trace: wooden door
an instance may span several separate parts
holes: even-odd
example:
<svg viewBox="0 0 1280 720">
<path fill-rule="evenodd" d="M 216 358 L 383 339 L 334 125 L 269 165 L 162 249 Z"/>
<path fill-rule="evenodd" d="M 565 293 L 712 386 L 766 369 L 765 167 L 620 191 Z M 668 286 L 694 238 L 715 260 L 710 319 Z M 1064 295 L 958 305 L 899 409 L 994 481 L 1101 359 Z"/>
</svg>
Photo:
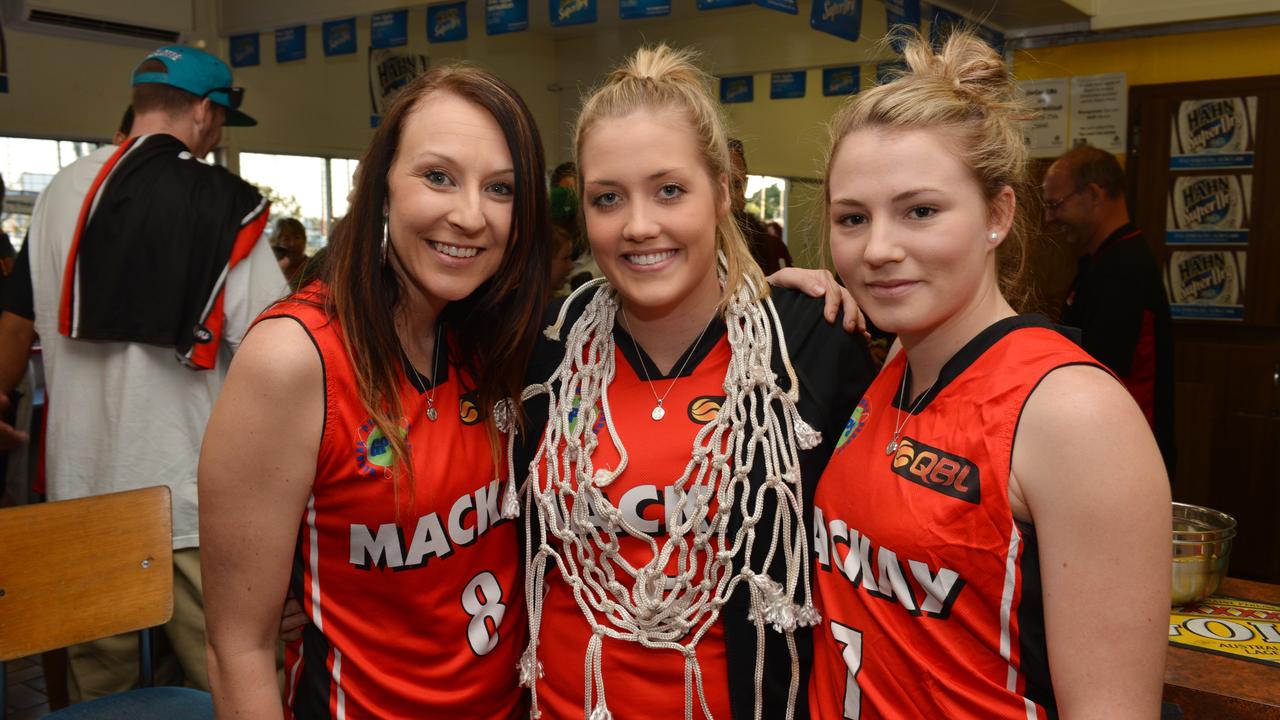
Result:
<svg viewBox="0 0 1280 720">
<path fill-rule="evenodd" d="M 1280 201 L 1280 76 L 1132 87 L 1130 91 L 1129 198 L 1134 221 L 1143 229 L 1157 259 L 1168 265 L 1176 252 L 1229 252 L 1245 259 L 1242 318 L 1236 319 L 1175 319 L 1175 434 L 1178 457 L 1173 484 L 1174 500 L 1209 506 L 1235 516 L 1240 525 L 1230 564 L 1231 575 L 1280 584 Z M 1251 125 L 1253 166 L 1227 169 L 1171 168 L 1171 138 L 1182 144 L 1189 129 L 1175 130 L 1175 113 L 1185 110 L 1184 101 L 1256 98 L 1256 123 Z M 1201 242 L 1191 245 L 1176 244 L 1178 233 L 1165 237 L 1170 207 L 1185 207 L 1186 194 L 1174 201 L 1174 193 L 1207 176 L 1241 178 L 1230 183 L 1242 189 L 1246 174 L 1251 182 L 1247 241 L 1229 245 Z M 1197 159 L 1176 160 L 1182 166 Z"/>
</svg>

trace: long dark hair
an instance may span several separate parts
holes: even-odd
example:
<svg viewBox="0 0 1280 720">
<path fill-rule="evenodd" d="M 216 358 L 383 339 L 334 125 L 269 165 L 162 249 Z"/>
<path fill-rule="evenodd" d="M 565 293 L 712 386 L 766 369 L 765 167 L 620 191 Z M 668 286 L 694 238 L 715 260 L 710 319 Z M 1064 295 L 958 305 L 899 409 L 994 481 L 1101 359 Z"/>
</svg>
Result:
<svg viewBox="0 0 1280 720">
<path fill-rule="evenodd" d="M 372 419 L 395 452 L 395 465 L 411 480 L 414 474 L 398 424 L 402 411 L 398 389 L 404 370 L 393 315 L 406 291 L 391 263 L 383 261 L 380 248 L 388 189 L 387 176 L 397 151 L 405 119 L 425 96 L 437 91 L 449 91 L 487 110 L 502 130 L 514 165 L 514 196 L 511 229 L 503 259 L 495 274 L 466 298 L 447 305 L 439 320 L 449 328 L 454 342 L 447 346 L 451 365 L 467 371 L 480 409 L 485 416 L 495 460 L 499 457 L 498 435 L 491 410 L 501 399 L 512 399 L 514 421 L 522 421 L 520 395 L 530 354 L 538 333 L 549 276 L 549 257 L 545 163 L 540 135 L 531 114 L 517 92 L 491 73 L 469 66 L 441 66 L 427 71 L 404 88 L 386 113 L 360 163 L 348 215 L 335 230 L 322 274 L 329 287 L 325 309 L 338 320 L 355 374 L 360 398 Z M 397 517 L 400 510 L 400 485 L 395 483 Z M 412 504 L 412 481 L 407 484 Z"/>
</svg>

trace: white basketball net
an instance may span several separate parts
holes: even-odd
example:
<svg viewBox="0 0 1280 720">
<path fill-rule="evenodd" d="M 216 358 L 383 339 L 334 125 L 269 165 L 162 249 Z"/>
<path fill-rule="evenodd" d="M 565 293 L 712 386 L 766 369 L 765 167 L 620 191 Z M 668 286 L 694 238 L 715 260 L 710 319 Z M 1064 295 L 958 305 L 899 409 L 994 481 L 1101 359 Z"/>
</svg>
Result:
<svg viewBox="0 0 1280 720">
<path fill-rule="evenodd" d="M 616 292 L 606 285 L 597 291 L 567 335 L 564 359 L 546 384 L 528 387 L 525 398 L 545 392 L 549 397 L 548 425 L 531 466 L 524 507 L 532 513 L 526 526 L 526 593 L 530 619 L 530 643 L 521 660 L 521 683 L 532 689 L 532 717 L 539 717 L 537 684 L 542 672 L 538 651 L 548 559 L 554 561 L 592 631 L 585 658 L 584 716 L 592 720 L 611 720 L 601 662 L 604 636 L 682 654 L 685 661 L 685 719 L 693 718 L 695 700 L 710 719 L 696 646 L 717 620 L 728 598 L 741 584 L 750 595 L 750 618 L 758 632 L 755 672 L 757 718 L 761 717 L 765 625 L 786 634 L 792 660 L 787 716 L 792 718 L 800 679 L 793 630 L 819 622 L 810 591 L 798 450 L 816 447 L 822 439 L 797 413 L 798 383 L 788 356 L 781 325 L 771 300 L 755 301 L 756 289 L 747 282 L 731 301 L 724 315 L 732 354 L 723 385 L 726 397 L 716 418 L 701 428 L 693 442 L 691 459 L 671 484 L 676 501 L 667 511 L 666 533 L 658 538 L 636 528 L 603 493 L 628 466 L 628 452 L 614 425 L 608 390 L 616 372 L 613 328 L 618 307 Z M 614 469 L 595 469 L 592 459 L 599 440 L 593 429 L 600 415 L 620 458 Z M 619 551 L 624 535 L 650 547 L 650 561 L 633 566 Z M 776 337 L 791 385 L 787 391 L 780 389 L 770 361 Z M 768 508 L 773 515 L 773 536 L 759 538 L 754 530 Z M 787 577 L 772 579 L 765 572 L 781 552 Z M 574 294 L 546 335 L 556 339 Z M 751 565 L 757 542 L 768 544 L 760 567 Z M 749 478 L 756 467 L 763 466 L 764 483 L 752 489 Z M 736 532 L 729 534 L 729 517 L 736 512 L 742 521 Z M 804 603 L 793 601 L 799 588 Z"/>
</svg>

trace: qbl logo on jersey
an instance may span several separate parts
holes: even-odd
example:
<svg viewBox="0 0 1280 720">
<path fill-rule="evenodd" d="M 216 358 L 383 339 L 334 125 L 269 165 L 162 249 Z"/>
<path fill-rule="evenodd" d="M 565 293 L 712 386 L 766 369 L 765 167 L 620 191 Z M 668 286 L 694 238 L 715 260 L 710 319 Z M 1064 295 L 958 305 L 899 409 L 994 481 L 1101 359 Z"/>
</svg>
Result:
<svg viewBox="0 0 1280 720">
<path fill-rule="evenodd" d="M 970 461 L 964 458 L 930 446 L 910 437 L 904 437 L 891 462 L 892 471 L 902 478 L 957 499 L 976 504 L 980 502 L 979 468 Z"/>
<path fill-rule="evenodd" d="M 863 398 L 856 407 L 838 439 L 835 450 L 839 451 L 848 443 L 857 437 L 870 418 L 871 408 L 869 399 Z"/>
</svg>

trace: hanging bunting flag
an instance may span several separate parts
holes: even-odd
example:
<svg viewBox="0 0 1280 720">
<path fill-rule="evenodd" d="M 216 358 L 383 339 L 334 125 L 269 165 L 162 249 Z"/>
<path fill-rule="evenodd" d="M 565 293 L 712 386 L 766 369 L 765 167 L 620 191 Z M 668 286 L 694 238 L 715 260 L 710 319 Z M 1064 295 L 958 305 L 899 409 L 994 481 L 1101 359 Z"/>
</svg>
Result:
<svg viewBox="0 0 1280 720">
<path fill-rule="evenodd" d="M 2 23 L 0 23 L 0 93 L 9 93 L 9 88 L 7 62 L 7 48 L 5 42 Z"/>
<path fill-rule="evenodd" d="M 294 27 L 278 29 L 275 32 L 276 56 L 276 62 L 281 63 L 306 59 L 306 25 L 300 25 Z"/>
<path fill-rule="evenodd" d="M 890 61 L 877 64 L 876 69 L 876 81 L 879 86 L 893 81 L 902 73 L 906 72 L 908 68 L 907 64 L 902 61 Z"/>
<path fill-rule="evenodd" d="M 664 16 L 669 15 L 671 11 L 671 0 L 620 0 L 620 19 L 633 19 Z"/>
<path fill-rule="evenodd" d="M 356 25 L 355 18 L 323 22 L 322 31 L 324 54 L 328 56 L 354 54 L 357 50 Z"/>
<path fill-rule="evenodd" d="M 720 100 L 722 104 L 745 103 L 753 101 L 754 89 L 754 75 L 742 75 L 738 76 L 721 77 L 720 82 Z"/>
<path fill-rule="evenodd" d="M 696 6 L 698 10 L 709 10 L 739 6 L 751 4 L 751 0 L 697 0 Z"/>
<path fill-rule="evenodd" d="M 466 11 L 466 3 L 464 1 L 445 4 L 431 5 L 427 7 L 427 32 L 428 40 L 432 43 L 450 42 L 466 40 L 467 36 Z"/>
<path fill-rule="evenodd" d="M 958 28 L 962 28 L 969 22 L 964 16 L 934 5 L 931 7 L 929 31 L 928 35 L 930 43 L 935 49 L 939 48 L 952 31 Z"/>
<path fill-rule="evenodd" d="M 376 49 L 404 46 L 408 43 L 408 10 L 399 10 L 374 14 L 371 18 L 371 46 Z"/>
<path fill-rule="evenodd" d="M 919 0 L 883 0 L 886 11 L 887 24 L 891 32 L 891 45 L 895 52 L 901 53 L 903 47 L 902 32 L 893 32 L 894 26 L 908 26 L 919 30 L 921 26 L 921 9 Z"/>
<path fill-rule="evenodd" d="M 859 39 L 862 9 L 862 0 L 813 0 L 810 22 L 812 28 L 854 42 Z"/>
<path fill-rule="evenodd" d="M 979 25 L 975 29 L 976 34 L 985 41 L 999 54 L 1004 55 L 1005 38 L 1004 34 L 998 31 L 988 27 Z"/>
<path fill-rule="evenodd" d="M 851 66 L 824 68 L 822 77 L 823 85 L 823 95 L 828 97 L 855 94 L 860 91 L 860 79 L 861 75 L 860 66 L 854 65 Z"/>
<path fill-rule="evenodd" d="M 807 70 L 796 70 L 771 73 L 770 84 L 770 99 L 796 99 L 805 97 Z"/>
<path fill-rule="evenodd" d="M 1004 43 L 1004 35 L 998 31 L 977 24 L 958 14 L 936 6 L 932 6 L 930 18 L 929 40 L 931 45 L 936 49 L 940 48 L 942 44 L 952 31 L 958 28 L 968 28 L 973 30 L 977 36 L 983 40 L 999 53 L 1003 55 Z"/>
<path fill-rule="evenodd" d="M 795 15 L 798 14 L 797 0 L 754 0 L 754 3 L 759 6 Z"/>
<path fill-rule="evenodd" d="M 258 33 L 248 33 L 250 34 L 234 35 L 229 38 L 231 61 L 232 67 L 241 67 L 256 66 L 260 64 L 260 38 Z"/>
<path fill-rule="evenodd" d="M 495 35 L 523 31 L 528 29 L 528 0 L 486 0 L 486 34 Z"/>
<path fill-rule="evenodd" d="M 558 27 L 594 23 L 597 19 L 597 13 L 596 0 L 550 0 L 548 4 L 550 21 L 552 27 Z"/>
<path fill-rule="evenodd" d="M 921 25 L 921 13 L 920 0 L 882 0 L 886 10 L 887 24 L 890 27 L 897 25 L 905 25 L 919 29 Z"/>
<path fill-rule="evenodd" d="M 429 65 L 427 56 L 398 50 L 369 48 L 369 83 L 372 112 L 370 120 L 371 127 L 376 128 L 398 92 L 416 77 L 427 70 Z"/>
</svg>

